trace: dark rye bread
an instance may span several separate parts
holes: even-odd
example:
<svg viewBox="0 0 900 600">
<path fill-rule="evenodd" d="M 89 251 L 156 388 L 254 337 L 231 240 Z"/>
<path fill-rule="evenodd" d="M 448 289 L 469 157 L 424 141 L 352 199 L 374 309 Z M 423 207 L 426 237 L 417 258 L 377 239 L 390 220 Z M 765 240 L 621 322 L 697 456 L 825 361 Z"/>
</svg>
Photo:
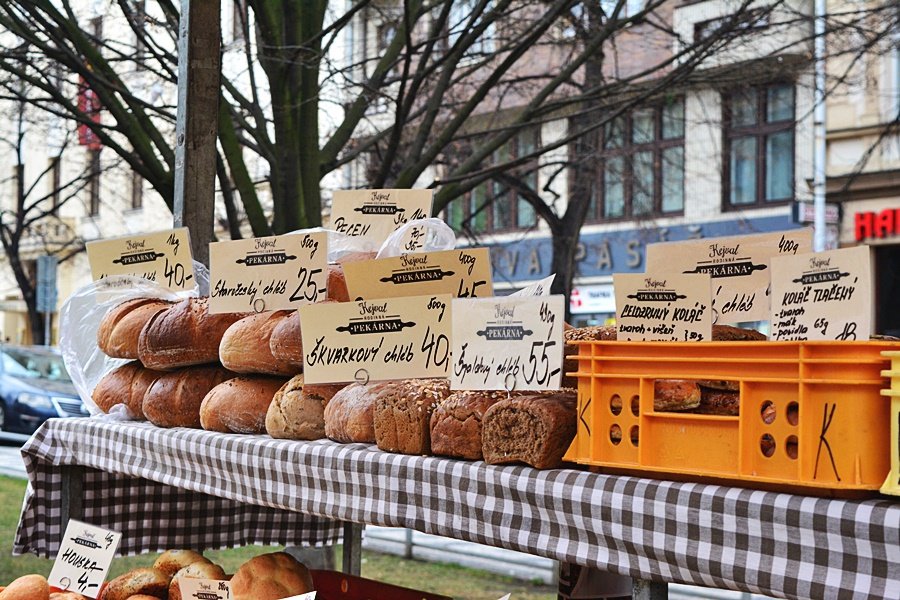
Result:
<svg viewBox="0 0 900 600">
<path fill-rule="evenodd" d="M 431 449 L 433 454 L 474 460 L 482 460 L 482 423 L 484 414 L 490 406 L 508 397 L 506 391 L 455 391 L 438 403 L 431 417 Z M 519 396 L 525 392 L 515 392 L 514 395 Z"/>
<path fill-rule="evenodd" d="M 376 402 L 381 395 L 386 394 L 401 383 L 397 381 L 374 382 L 364 385 L 357 383 L 350 384 L 340 390 L 329 400 L 324 409 L 324 428 L 325 434 L 328 438 L 341 443 L 375 443 L 374 417 Z"/>
<path fill-rule="evenodd" d="M 447 397 L 450 392 L 448 379 L 413 379 L 403 381 L 397 386 L 391 388 L 377 398 L 374 416 L 375 440 L 379 448 L 386 451 L 407 454 L 427 455 L 431 453 L 430 436 L 430 421 L 432 413 L 438 402 Z"/>
<path fill-rule="evenodd" d="M 483 459 L 490 464 L 500 464 L 514 462 L 523 462 L 539 469 L 555 468 L 561 463 L 562 458 L 575 436 L 577 423 L 576 396 L 573 391 L 562 391 L 549 394 L 514 397 L 497 402 L 486 411 L 483 420 Z"/>
</svg>

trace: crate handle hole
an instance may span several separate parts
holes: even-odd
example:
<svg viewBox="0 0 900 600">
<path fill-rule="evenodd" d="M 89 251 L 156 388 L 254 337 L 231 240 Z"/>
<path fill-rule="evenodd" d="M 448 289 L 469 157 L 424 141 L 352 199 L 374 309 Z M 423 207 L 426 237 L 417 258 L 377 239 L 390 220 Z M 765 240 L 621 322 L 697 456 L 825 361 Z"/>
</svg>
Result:
<svg viewBox="0 0 900 600">
<path fill-rule="evenodd" d="M 789 424 L 793 426 L 797 426 L 799 421 L 799 406 L 798 402 L 790 402 L 786 408 L 786 417 Z"/>
<path fill-rule="evenodd" d="M 640 415 L 640 399 L 638 395 L 633 395 L 631 398 L 631 410 L 632 414 L 636 417 Z"/>
<path fill-rule="evenodd" d="M 615 417 L 621 414 L 623 407 L 623 403 L 622 399 L 618 394 L 614 394 L 610 400 L 610 408 L 611 412 Z"/>
<path fill-rule="evenodd" d="M 798 449 L 799 445 L 797 436 L 791 434 L 786 440 L 785 446 L 785 450 L 787 455 L 790 459 L 795 460 L 798 458 Z"/>
<path fill-rule="evenodd" d="M 610 440 L 613 445 L 619 445 L 622 440 L 622 431 L 621 427 L 617 424 L 613 424 L 610 428 L 609 434 Z"/>
<path fill-rule="evenodd" d="M 761 417 L 764 423 L 771 425 L 775 420 L 776 416 L 776 410 L 774 402 L 770 400 L 765 400 L 761 406 Z"/>
<path fill-rule="evenodd" d="M 769 434 L 764 434 L 760 440 L 760 449 L 763 455 L 768 458 L 773 456 L 775 452 L 776 448 L 776 444 L 775 440 L 773 436 Z"/>
<path fill-rule="evenodd" d="M 634 447 L 639 447 L 639 426 L 632 426 L 630 430 L 630 441 Z"/>
</svg>

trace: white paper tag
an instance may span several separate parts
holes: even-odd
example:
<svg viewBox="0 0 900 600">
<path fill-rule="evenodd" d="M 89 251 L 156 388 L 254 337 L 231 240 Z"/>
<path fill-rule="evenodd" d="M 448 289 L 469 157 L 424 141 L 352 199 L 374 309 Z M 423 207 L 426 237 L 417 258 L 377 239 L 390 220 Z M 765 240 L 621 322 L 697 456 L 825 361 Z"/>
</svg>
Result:
<svg viewBox="0 0 900 600">
<path fill-rule="evenodd" d="M 453 336 L 451 389 L 468 390 L 559 390 L 561 382 L 563 359 L 563 338 L 564 298 L 560 295 L 545 297 L 500 297 L 481 299 L 454 299 L 451 313 Z"/>
<path fill-rule="evenodd" d="M 231 600 L 231 593 L 230 582 L 222 580 L 217 580 L 186 577 L 180 577 L 179 582 L 182 600 Z"/>
<path fill-rule="evenodd" d="M 510 600 L 511 596 L 509 593 L 500 598 L 497 600 Z"/>
<path fill-rule="evenodd" d="M 555 273 L 514 293 L 510 294 L 511 297 L 549 296 L 551 287 L 555 277 Z"/>
<path fill-rule="evenodd" d="M 312 591 L 307 593 L 286 598 L 283 600 L 315 600 L 317 592 L 316 591 Z"/>
<path fill-rule="evenodd" d="M 86 248 L 94 281 L 117 275 L 129 275 L 149 280 L 175 291 L 192 289 L 197 286 L 194 277 L 189 233 L 187 228 L 145 234 L 131 235 L 88 242 Z"/>
<path fill-rule="evenodd" d="M 121 539 L 121 533 L 108 530 L 74 520 L 69 520 L 56 560 L 48 578 L 49 585 L 69 591 L 74 591 L 91 598 L 96 598 L 105 579 L 116 551 Z"/>
<path fill-rule="evenodd" d="M 770 339 L 774 341 L 825 340 L 861 341 L 869 339 L 871 334 L 873 297 L 872 290 L 871 253 L 869 245 L 845 249 L 772 259 L 772 306 Z"/>
<path fill-rule="evenodd" d="M 617 341 L 710 341 L 712 329 L 710 279 L 708 274 L 645 273 L 641 274 L 617 274 L 613 275 L 616 303 Z"/>
</svg>

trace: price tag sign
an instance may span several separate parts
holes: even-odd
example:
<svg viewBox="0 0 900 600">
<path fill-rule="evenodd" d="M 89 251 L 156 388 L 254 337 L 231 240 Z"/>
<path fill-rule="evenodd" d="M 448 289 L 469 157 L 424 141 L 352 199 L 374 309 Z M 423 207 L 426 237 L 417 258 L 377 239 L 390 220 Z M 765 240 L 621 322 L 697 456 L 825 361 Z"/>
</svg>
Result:
<svg viewBox="0 0 900 600">
<path fill-rule="evenodd" d="M 544 297 L 500 297 L 481 299 L 453 299 L 453 340 L 451 389 L 470 390 L 558 390 L 561 384 L 563 356 L 564 297 L 559 295 Z"/>
<path fill-rule="evenodd" d="M 307 384 L 434 377 L 448 377 L 450 360 L 451 298 L 448 294 L 358 301 L 346 303 L 331 303 L 303 306 L 298 309 L 303 326 L 301 332 L 304 355 L 304 379 Z"/>
<path fill-rule="evenodd" d="M 549 296 L 552 284 L 555 278 L 555 274 L 550 274 L 552 275 L 513 293 L 509 295 L 512 297 L 547 296 Z"/>
<path fill-rule="evenodd" d="M 121 539 L 121 534 L 75 520 L 69 520 L 55 561 L 48 578 L 49 585 L 76 592 L 91 598 L 97 598 Z"/>
<path fill-rule="evenodd" d="M 343 268 L 350 297 L 363 299 L 438 294 L 450 294 L 455 297 L 484 297 L 493 295 L 490 255 L 487 248 L 468 249 L 408 254 L 397 257 L 345 263 Z"/>
<path fill-rule="evenodd" d="M 231 593 L 230 582 L 222 580 L 216 580 L 185 577 L 179 578 L 179 586 L 181 593 L 181 598 L 185 600 L 189 599 L 202 600 L 230 600 L 232 596 Z"/>
<path fill-rule="evenodd" d="M 326 296 L 327 268 L 327 232 L 316 232 L 212 243 L 210 245 L 210 313 L 217 313 L 279 310 L 296 308 L 301 305 L 324 300 Z"/>
<path fill-rule="evenodd" d="M 331 229 L 353 237 L 361 237 L 369 241 L 378 249 L 394 230 L 411 220 L 431 217 L 433 190 L 385 189 L 377 190 L 339 190 L 334 192 L 332 200 Z"/>
<path fill-rule="evenodd" d="M 193 272 L 193 266 L 188 228 L 181 228 L 173 230 L 141 235 L 131 235 L 86 243 L 87 252 L 94 282 L 115 275 L 129 275 L 153 281 L 173 291 L 193 289 L 196 285 Z"/>
<path fill-rule="evenodd" d="M 647 272 L 660 273 L 706 273 L 712 278 L 712 305 L 715 322 L 720 324 L 764 320 L 769 318 L 769 306 L 770 260 L 777 256 L 790 256 L 812 252 L 812 229 L 805 228 L 783 232 L 714 238 L 654 244 L 647 245 Z"/>
<path fill-rule="evenodd" d="M 871 253 L 868 245 L 859 247 L 780 258 L 772 260 L 772 306 L 770 339 L 778 341 L 809 340 L 868 340 L 871 332 L 873 303 Z"/>
<path fill-rule="evenodd" d="M 312 591 L 307 593 L 294 596 L 283 600 L 315 600 L 317 592 L 316 591 Z"/>
<path fill-rule="evenodd" d="M 670 273 L 659 275 L 650 273 L 640 274 L 613 274 L 616 308 L 617 340 L 634 341 L 710 341 L 712 332 L 710 278 L 709 274 L 674 274 Z"/>
</svg>

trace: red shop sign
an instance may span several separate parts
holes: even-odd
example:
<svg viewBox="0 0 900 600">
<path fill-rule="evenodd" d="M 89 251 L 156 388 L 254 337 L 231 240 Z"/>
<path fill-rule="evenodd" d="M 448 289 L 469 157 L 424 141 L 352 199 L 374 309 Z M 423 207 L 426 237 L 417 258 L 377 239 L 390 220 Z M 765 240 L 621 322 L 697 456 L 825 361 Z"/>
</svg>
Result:
<svg viewBox="0 0 900 600">
<path fill-rule="evenodd" d="M 900 208 L 895 209 L 886 209 L 879 212 L 860 212 L 855 214 L 855 238 L 857 242 L 872 238 L 882 238 L 900 235 Z"/>
</svg>

